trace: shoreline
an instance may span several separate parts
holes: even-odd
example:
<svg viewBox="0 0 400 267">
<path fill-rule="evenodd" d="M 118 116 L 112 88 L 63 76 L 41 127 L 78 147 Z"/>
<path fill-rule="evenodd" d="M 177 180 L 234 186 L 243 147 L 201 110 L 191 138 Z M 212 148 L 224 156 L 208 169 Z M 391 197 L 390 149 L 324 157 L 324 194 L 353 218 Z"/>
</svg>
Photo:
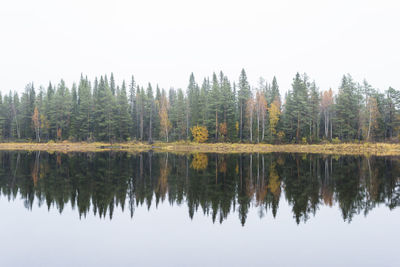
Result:
<svg viewBox="0 0 400 267">
<path fill-rule="evenodd" d="M 284 144 L 280 145 L 262 144 L 223 143 L 208 143 L 176 142 L 168 143 L 158 142 L 151 144 L 135 142 L 115 143 L 114 144 L 98 142 L 89 143 L 85 142 L 63 142 L 55 143 L 0 143 L 0 150 L 7 151 L 37 151 L 60 152 L 64 153 L 73 152 L 87 152 L 120 151 L 136 153 L 152 150 L 156 152 L 189 153 L 271 153 L 275 152 L 288 153 L 304 153 L 346 155 L 364 155 L 393 156 L 400 155 L 400 144 L 378 143 L 369 143 L 355 144 L 351 143 L 331 144 Z"/>
</svg>

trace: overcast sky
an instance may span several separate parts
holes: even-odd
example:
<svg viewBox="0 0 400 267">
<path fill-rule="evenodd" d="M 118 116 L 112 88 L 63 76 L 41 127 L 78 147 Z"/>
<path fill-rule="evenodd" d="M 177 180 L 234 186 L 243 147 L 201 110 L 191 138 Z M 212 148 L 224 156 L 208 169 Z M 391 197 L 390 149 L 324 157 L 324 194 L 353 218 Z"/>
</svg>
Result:
<svg viewBox="0 0 400 267">
<path fill-rule="evenodd" d="M 256 86 L 261 75 L 270 81 L 275 74 L 282 91 L 287 91 L 296 72 L 305 72 L 316 82 L 320 89 L 337 88 L 344 73 L 349 73 L 360 82 L 365 78 L 376 88 L 385 89 L 390 86 L 400 89 L 400 1 L 337 0 L 333 1 L 314 0 L 238 1 L 231 0 L 217 1 L 162 0 L 130 1 L 115 0 L 109 1 L 99 1 L 13 0 L 0 2 L 0 88 L 3 93 L 10 90 L 22 91 L 28 82 L 34 82 L 36 87 L 64 79 L 69 86 L 83 73 L 91 79 L 102 74 L 113 72 L 118 82 L 133 75 L 140 84 L 157 83 L 162 87 L 186 88 L 190 73 L 194 72 L 197 82 L 216 71 L 223 70 L 231 80 L 237 80 L 241 69 L 245 68 L 252 85 Z"/>
</svg>

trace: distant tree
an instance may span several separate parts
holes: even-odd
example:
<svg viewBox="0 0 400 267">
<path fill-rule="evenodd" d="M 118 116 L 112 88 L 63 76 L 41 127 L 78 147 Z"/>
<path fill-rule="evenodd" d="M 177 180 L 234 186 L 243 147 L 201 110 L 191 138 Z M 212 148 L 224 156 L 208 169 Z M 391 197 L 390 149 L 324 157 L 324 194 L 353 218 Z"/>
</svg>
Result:
<svg viewBox="0 0 400 267">
<path fill-rule="evenodd" d="M 129 107 L 126 89 L 125 81 L 123 81 L 122 86 L 120 90 L 117 89 L 117 108 L 116 121 L 118 126 L 117 128 L 120 140 L 126 140 L 130 136 L 130 132 L 129 132 L 132 121 L 129 112 L 130 107 Z"/>
<path fill-rule="evenodd" d="M 210 135 L 214 135 L 214 141 L 217 142 L 218 140 L 219 133 L 218 132 L 218 127 L 221 120 L 221 103 L 221 91 L 220 84 L 218 80 L 217 75 L 213 72 L 212 86 L 211 90 L 209 94 L 209 101 L 208 99 L 210 109 L 208 121 L 207 125 L 210 130 Z"/>
<path fill-rule="evenodd" d="M 375 97 L 369 97 L 368 99 L 367 106 L 368 126 L 367 134 L 366 139 L 369 141 L 371 141 L 376 132 L 379 128 L 378 119 L 379 119 L 381 115 L 379 111 L 377 101 Z"/>
<path fill-rule="evenodd" d="M 239 79 L 239 85 L 238 83 L 239 88 L 238 95 L 239 115 L 239 138 L 241 142 L 243 139 L 243 130 L 245 123 L 246 104 L 251 95 L 250 86 L 248 82 L 246 73 L 244 69 L 242 69 Z"/>
<path fill-rule="evenodd" d="M 327 90 L 329 91 L 324 91 L 322 94 L 321 103 L 321 107 L 323 116 L 324 128 L 324 135 L 326 139 L 331 138 L 332 138 L 332 119 L 333 113 L 332 115 L 333 109 L 333 94 L 332 89 Z"/>
<path fill-rule="evenodd" d="M 350 75 L 346 75 L 342 77 L 342 82 L 339 88 L 339 92 L 336 99 L 335 111 L 335 115 L 336 134 L 340 139 L 345 140 L 350 140 L 356 138 L 359 127 L 359 96 L 357 92 L 357 86 Z"/>
<path fill-rule="evenodd" d="M 168 117 L 168 112 L 169 106 L 168 99 L 166 95 L 166 93 L 163 89 L 161 96 L 159 104 L 159 108 L 160 126 L 160 136 L 166 138 L 166 142 L 170 141 L 169 140 L 169 131 L 171 128 L 171 123 Z"/>
<path fill-rule="evenodd" d="M 255 105 L 256 112 L 257 118 L 257 143 L 261 142 L 260 141 L 260 121 L 261 123 L 262 132 L 261 135 L 261 140 L 264 140 L 265 130 L 265 121 L 266 113 L 268 106 L 267 101 L 264 94 L 261 90 L 257 90 L 256 94 Z"/>
<path fill-rule="evenodd" d="M 249 97 L 246 103 L 246 117 L 247 119 L 250 136 L 250 142 L 253 142 L 253 121 L 255 105 L 255 101 L 254 101 L 253 97 Z"/>
<path fill-rule="evenodd" d="M 278 101 L 276 99 L 271 105 L 268 110 L 269 112 L 269 123 L 271 135 L 274 136 L 277 134 L 277 126 L 279 121 L 280 115 L 280 110 Z"/>
<path fill-rule="evenodd" d="M 34 112 L 32 116 L 32 119 L 36 136 L 36 139 L 39 143 L 40 141 L 40 127 L 41 129 L 40 121 L 40 117 L 39 112 L 37 107 L 35 107 Z"/>
</svg>

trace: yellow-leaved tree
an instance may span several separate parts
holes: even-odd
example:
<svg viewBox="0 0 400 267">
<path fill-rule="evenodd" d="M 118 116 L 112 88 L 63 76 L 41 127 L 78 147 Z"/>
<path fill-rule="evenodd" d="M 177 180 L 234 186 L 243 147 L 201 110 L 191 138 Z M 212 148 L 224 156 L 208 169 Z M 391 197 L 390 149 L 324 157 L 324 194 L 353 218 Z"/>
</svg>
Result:
<svg viewBox="0 0 400 267">
<path fill-rule="evenodd" d="M 34 110 L 34 112 L 32 116 L 32 120 L 34 125 L 34 128 L 36 136 L 36 139 L 39 143 L 40 141 L 40 127 L 41 129 L 40 121 L 40 117 L 39 112 L 37 107 L 35 107 Z"/>
<path fill-rule="evenodd" d="M 169 130 L 171 129 L 172 125 L 168 117 L 169 102 L 164 91 L 159 102 L 159 107 L 160 127 L 160 136 L 166 138 L 166 142 L 168 142 L 169 138 Z"/>
<path fill-rule="evenodd" d="M 279 103 L 276 102 L 278 101 L 274 101 L 271 105 L 269 109 L 269 113 L 270 127 L 271 135 L 274 136 L 277 134 L 276 129 L 277 124 L 278 124 L 280 113 Z"/>
<path fill-rule="evenodd" d="M 194 126 L 191 128 L 190 129 L 195 142 L 202 143 L 206 141 L 207 141 L 208 137 L 208 131 L 206 127 L 204 126 Z"/>
</svg>

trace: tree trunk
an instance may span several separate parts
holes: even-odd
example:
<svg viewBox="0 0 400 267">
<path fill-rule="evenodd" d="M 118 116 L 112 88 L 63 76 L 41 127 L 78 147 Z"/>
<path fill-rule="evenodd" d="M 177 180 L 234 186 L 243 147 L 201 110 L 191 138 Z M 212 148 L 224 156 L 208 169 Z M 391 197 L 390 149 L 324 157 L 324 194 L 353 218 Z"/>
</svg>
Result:
<svg viewBox="0 0 400 267">
<path fill-rule="evenodd" d="M 149 143 L 152 143 L 152 119 L 153 107 L 153 103 L 151 106 L 150 112 L 150 116 L 149 131 Z"/>
<path fill-rule="evenodd" d="M 189 133 L 189 108 L 187 105 L 186 116 L 186 138 L 188 141 Z"/>
<path fill-rule="evenodd" d="M 242 142 L 242 133 L 243 117 L 243 103 L 241 103 L 240 108 L 240 126 L 239 124 L 240 132 L 240 142 Z"/>
<path fill-rule="evenodd" d="M 298 112 L 297 122 L 296 137 L 297 144 L 299 141 L 300 127 L 300 121 L 299 117 L 300 119 L 300 115 Z"/>
<path fill-rule="evenodd" d="M 216 127 L 215 140 L 218 141 L 218 113 L 217 108 L 215 112 L 216 120 Z"/>
<path fill-rule="evenodd" d="M 249 128 L 250 132 L 250 140 L 252 143 L 252 133 L 253 135 L 252 130 L 253 118 L 253 114 L 252 113 L 254 112 L 251 112 L 250 117 L 250 128 L 249 126 L 250 130 Z"/>
<path fill-rule="evenodd" d="M 368 128 L 367 139 L 369 142 L 370 138 L 371 124 L 372 116 L 372 112 L 370 107 L 369 114 L 369 123 Z"/>
<path fill-rule="evenodd" d="M 265 129 L 265 110 L 262 114 L 262 141 L 264 141 Z"/>
<path fill-rule="evenodd" d="M 257 143 L 258 143 L 260 142 L 259 137 L 260 131 L 259 133 L 260 124 L 259 126 L 260 122 L 260 109 L 261 108 L 257 107 Z"/>
</svg>

